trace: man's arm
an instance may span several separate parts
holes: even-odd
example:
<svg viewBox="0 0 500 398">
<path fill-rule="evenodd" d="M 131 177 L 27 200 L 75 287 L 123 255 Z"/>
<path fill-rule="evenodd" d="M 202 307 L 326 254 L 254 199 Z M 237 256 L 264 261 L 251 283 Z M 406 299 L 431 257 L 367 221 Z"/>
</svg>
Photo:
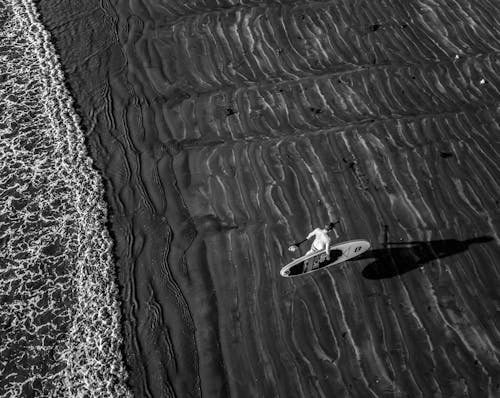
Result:
<svg viewBox="0 0 500 398">
<path fill-rule="evenodd" d="M 316 230 L 318 229 L 315 229 L 311 232 L 310 232 L 306 238 L 307 240 L 316 235 Z"/>
<path fill-rule="evenodd" d="M 330 241 L 328 241 L 327 240 L 326 245 L 325 251 L 327 256 L 327 260 L 331 259 L 330 258 Z"/>
</svg>

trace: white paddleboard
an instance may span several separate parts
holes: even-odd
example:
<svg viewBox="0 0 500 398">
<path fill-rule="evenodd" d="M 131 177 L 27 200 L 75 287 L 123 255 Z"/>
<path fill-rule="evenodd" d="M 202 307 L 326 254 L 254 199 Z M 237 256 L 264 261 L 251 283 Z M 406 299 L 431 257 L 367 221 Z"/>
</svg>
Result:
<svg viewBox="0 0 500 398">
<path fill-rule="evenodd" d="M 280 271 L 281 276 L 286 277 L 292 277 L 306 274 L 338 264 L 353 258 L 367 251 L 370 247 L 370 243 L 365 240 L 352 240 L 333 245 L 330 249 L 330 260 L 326 261 L 326 254 L 324 250 L 304 256 L 296 259 L 283 267 Z"/>
</svg>

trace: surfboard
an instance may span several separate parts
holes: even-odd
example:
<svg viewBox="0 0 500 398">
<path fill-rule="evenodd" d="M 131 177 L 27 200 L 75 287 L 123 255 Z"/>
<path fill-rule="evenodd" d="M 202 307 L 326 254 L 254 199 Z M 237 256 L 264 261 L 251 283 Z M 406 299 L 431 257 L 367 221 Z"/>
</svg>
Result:
<svg viewBox="0 0 500 398">
<path fill-rule="evenodd" d="M 312 253 L 308 255 L 298 258 L 284 266 L 280 271 L 281 276 L 286 277 L 291 277 L 308 274 L 343 262 L 351 259 L 367 251 L 370 247 L 370 243 L 365 240 L 352 240 L 333 245 L 330 249 L 330 260 L 326 260 L 326 254 L 324 250 L 316 253 Z"/>
</svg>

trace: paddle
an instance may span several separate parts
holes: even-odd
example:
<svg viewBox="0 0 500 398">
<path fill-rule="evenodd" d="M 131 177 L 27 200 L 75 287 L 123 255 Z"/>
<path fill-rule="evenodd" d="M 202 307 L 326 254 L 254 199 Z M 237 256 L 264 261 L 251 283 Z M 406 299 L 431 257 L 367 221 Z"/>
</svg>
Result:
<svg viewBox="0 0 500 398">
<path fill-rule="evenodd" d="M 307 238 L 306 238 L 301 241 L 295 243 L 288 248 L 289 251 L 294 252 L 297 250 L 300 245 L 308 240 Z M 333 227 L 341 221 L 339 220 L 338 220 L 332 224 L 332 228 Z"/>
<path fill-rule="evenodd" d="M 296 251 L 301 244 L 308 240 L 307 238 L 299 242 L 297 242 L 292 245 L 288 248 L 289 251 L 294 252 Z"/>
</svg>

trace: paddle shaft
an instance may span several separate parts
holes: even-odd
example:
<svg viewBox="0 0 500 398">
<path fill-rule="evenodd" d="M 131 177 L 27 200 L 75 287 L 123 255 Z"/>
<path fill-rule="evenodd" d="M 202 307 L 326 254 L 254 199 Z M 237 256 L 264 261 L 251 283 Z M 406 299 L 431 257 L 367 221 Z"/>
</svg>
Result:
<svg viewBox="0 0 500 398">
<path fill-rule="evenodd" d="M 302 241 L 294 243 L 293 246 L 299 246 L 303 243 L 309 239 L 306 238 L 302 240 Z"/>
</svg>

